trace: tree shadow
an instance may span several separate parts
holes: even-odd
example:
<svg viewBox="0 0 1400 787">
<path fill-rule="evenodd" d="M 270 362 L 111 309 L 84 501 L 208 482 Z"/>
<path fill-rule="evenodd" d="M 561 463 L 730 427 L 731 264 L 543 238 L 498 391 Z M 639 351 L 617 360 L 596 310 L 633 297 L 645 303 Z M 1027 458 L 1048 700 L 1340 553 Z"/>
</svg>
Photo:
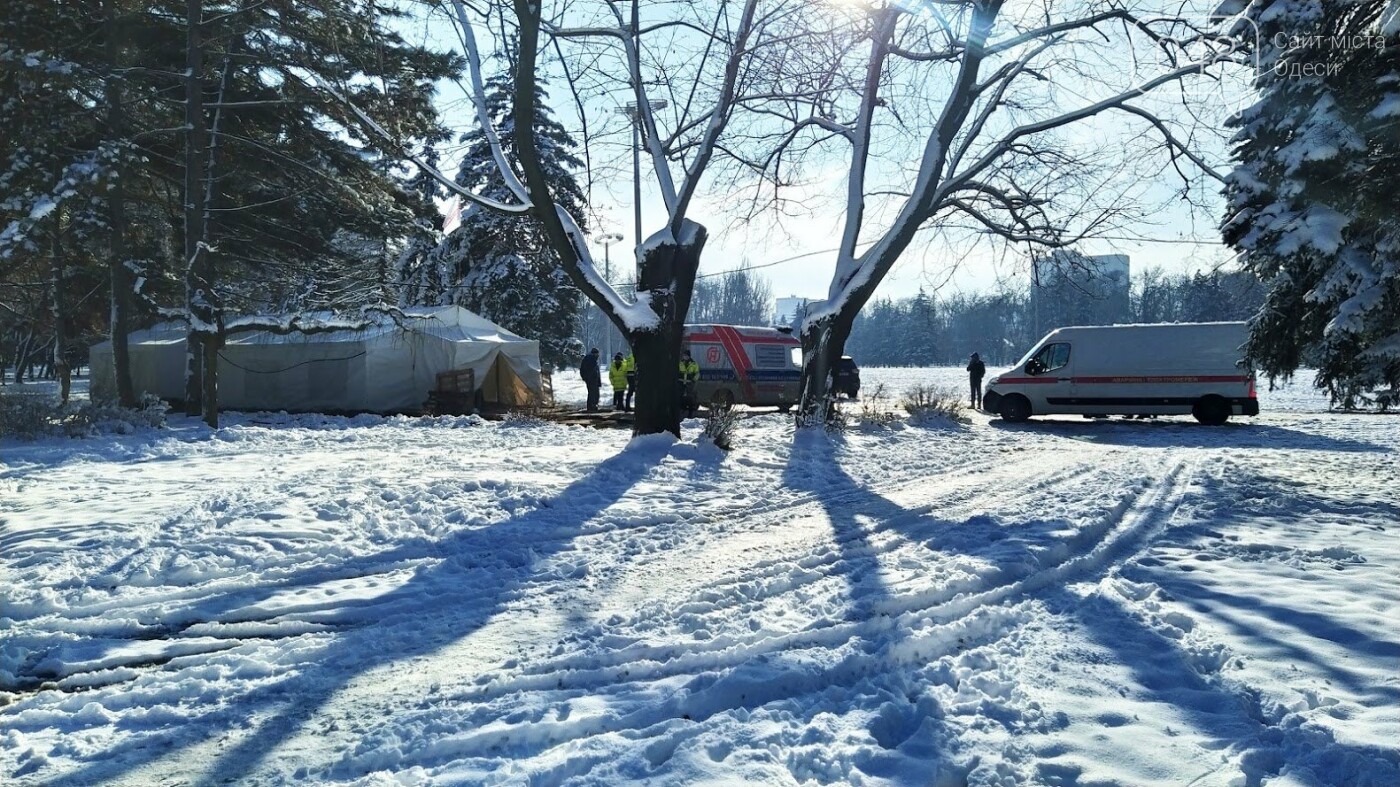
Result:
<svg viewBox="0 0 1400 787">
<path fill-rule="evenodd" d="M 1137 421 L 1098 419 L 1084 421 L 1054 420 L 1039 419 L 1023 423 L 1010 423 L 1000 419 L 993 419 L 987 423 L 992 428 L 1010 432 L 1021 432 L 1116 445 L 1152 447 L 1203 448 L 1265 448 L 1295 450 L 1390 453 L 1396 449 L 1378 444 L 1305 432 L 1274 425 L 1257 423 L 1228 423 L 1216 427 L 1181 421 L 1144 420 Z"/>
<path fill-rule="evenodd" d="M 1400 523 L 1400 505 L 1382 499 L 1342 501 L 1307 492 L 1288 480 L 1269 477 L 1256 471 L 1247 477 L 1229 475 L 1202 480 L 1204 498 L 1222 501 L 1197 522 L 1176 527 L 1164 534 L 1159 543 L 1196 556 L 1196 561 L 1169 563 L 1150 557 L 1124 567 L 1124 576 L 1161 587 L 1172 599 L 1221 624 L 1242 638 L 1254 639 L 1270 649 L 1272 657 L 1304 664 L 1357 694 L 1370 694 L 1389 704 L 1400 704 L 1400 687 L 1370 685 L 1347 664 L 1383 660 L 1400 667 L 1400 638 L 1382 639 L 1345 623 L 1344 619 L 1288 603 L 1291 598 L 1236 592 L 1240 569 L 1224 575 L 1231 585 L 1209 579 L 1210 556 L 1252 564 L 1288 562 L 1309 572 L 1302 576 L 1322 579 L 1339 576 L 1338 572 L 1386 572 L 1333 541 L 1324 549 L 1307 549 L 1296 545 L 1246 540 L 1239 535 L 1264 526 L 1273 527 L 1288 519 L 1312 522 L 1323 516 Z M 1346 649 L 1349 658 L 1328 662 L 1299 643 L 1309 637 Z M 1261 629 L 1260 618 L 1277 628 L 1272 632 Z"/>
<path fill-rule="evenodd" d="M 1238 751 L 1245 784 L 1254 787 L 1287 769 L 1290 781 L 1307 784 L 1391 783 L 1400 776 L 1400 758 L 1391 750 L 1338 742 L 1332 732 L 1322 725 L 1297 726 L 1268 719 L 1257 692 L 1245 687 L 1234 689 L 1221 680 L 1203 676 L 1183 650 L 1180 642 L 1153 630 L 1111 600 L 1097 593 L 1083 599 L 1059 589 L 1046 598 L 1052 609 L 1072 616 L 1095 642 L 1114 655 L 1116 662 L 1126 666 L 1151 700 L 1174 706 L 1196 731 L 1212 740 L 1214 747 Z"/>
<path fill-rule="evenodd" d="M 894 595 L 883 575 L 876 548 L 871 542 L 872 531 L 861 517 L 873 520 L 881 527 L 892 527 L 916 515 L 857 482 L 841 467 L 838 445 L 845 441 L 842 435 L 809 428 L 796 429 L 782 480 L 786 487 L 807 493 L 823 507 L 832 528 L 832 540 L 839 552 L 837 559 L 847 580 L 849 596 L 846 619 L 863 619 L 878 610 L 887 608 Z"/>
<path fill-rule="evenodd" d="M 304 670 L 229 700 L 224 706 L 205 715 L 188 731 L 166 729 L 91 755 L 89 765 L 46 781 L 56 787 L 74 787 L 118 779 L 153 760 L 169 757 L 218 731 L 208 723 L 217 720 L 240 726 L 257 717 L 265 717 L 258 727 L 208 765 L 200 784 L 215 784 L 228 774 L 249 774 L 257 769 L 282 740 L 292 735 L 355 678 L 381 666 L 430 654 L 483 628 L 536 575 L 535 562 L 568 548 L 580 527 L 618 501 L 667 454 L 668 444 L 650 440 L 630 445 L 536 508 L 504 522 L 461 532 L 434 544 L 408 546 L 347 562 L 338 575 L 371 575 L 377 566 L 415 556 L 443 558 L 431 566 L 419 568 L 405 583 L 342 614 L 321 619 L 343 627 Z M 243 606 L 300 581 L 290 577 L 266 588 L 238 595 L 238 603 L 217 605 L 220 611 Z"/>
</svg>

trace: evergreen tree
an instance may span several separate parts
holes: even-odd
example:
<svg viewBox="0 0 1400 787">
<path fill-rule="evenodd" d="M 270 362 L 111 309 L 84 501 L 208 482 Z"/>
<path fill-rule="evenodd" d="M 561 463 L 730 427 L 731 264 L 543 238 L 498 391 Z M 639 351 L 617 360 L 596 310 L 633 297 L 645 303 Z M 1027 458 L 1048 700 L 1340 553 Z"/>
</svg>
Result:
<svg viewBox="0 0 1400 787">
<path fill-rule="evenodd" d="M 535 218 L 503 215 L 471 206 L 464 211 L 461 224 L 433 254 L 455 276 L 448 298 L 519 334 L 540 340 L 542 362 L 560 367 L 572 364 L 581 353 L 576 337 L 582 305 L 581 293 L 572 285 L 544 235 L 544 228 Z M 585 197 L 573 173 L 584 165 L 574 152 L 577 145 L 546 105 L 546 90 L 537 91 L 534 137 L 557 203 L 584 228 Z M 462 186 L 484 196 L 505 201 L 513 199 L 496 166 L 484 133 L 478 128 L 462 137 L 467 146 L 456 180 Z M 494 77 L 487 82 L 487 108 L 498 130 L 507 160 L 515 167 L 515 139 L 512 126 L 513 86 L 508 77 Z"/>
<path fill-rule="evenodd" d="M 405 12 L 372 0 L 205 0 L 201 20 L 202 68 L 198 71 L 209 143 L 198 158 L 210 185 L 192 201 L 205 206 L 205 241 L 216 257 L 215 298 L 230 313 L 262 312 L 295 302 L 342 308 L 380 295 L 385 277 L 384 254 L 399 247 L 436 206 L 404 181 L 397 152 L 375 147 L 341 105 L 329 102 L 283 68 L 336 84 L 358 104 L 377 115 L 401 138 L 426 146 L 445 138 L 432 103 L 434 82 L 459 72 L 461 60 L 408 44 L 392 27 Z M 108 263 L 116 270 L 136 272 L 123 286 L 141 285 L 149 318 L 184 301 L 184 139 L 185 3 L 178 2 L 11 0 L 0 15 L 0 225 L 0 282 L 31 279 L 53 256 L 53 237 L 62 240 L 64 309 L 107 317 L 107 281 L 94 296 L 80 266 Z M 121 254 L 107 252 L 113 237 L 120 237 Z"/>
<path fill-rule="evenodd" d="M 1385 0 L 1293 0 L 1223 9 L 1231 13 L 1243 10 L 1259 31 L 1261 100 L 1234 118 L 1237 166 L 1227 184 L 1228 214 L 1223 226 L 1224 239 L 1240 251 L 1243 264 L 1266 285 L 1265 302 L 1252 321 L 1249 353 L 1256 366 L 1271 377 L 1288 377 L 1301 365 L 1317 365 L 1317 383 L 1343 408 L 1372 402 L 1385 409 L 1400 404 L 1400 217 L 1400 198 L 1394 186 L 1400 173 L 1400 50 L 1394 13 L 1384 21 Z"/>
</svg>

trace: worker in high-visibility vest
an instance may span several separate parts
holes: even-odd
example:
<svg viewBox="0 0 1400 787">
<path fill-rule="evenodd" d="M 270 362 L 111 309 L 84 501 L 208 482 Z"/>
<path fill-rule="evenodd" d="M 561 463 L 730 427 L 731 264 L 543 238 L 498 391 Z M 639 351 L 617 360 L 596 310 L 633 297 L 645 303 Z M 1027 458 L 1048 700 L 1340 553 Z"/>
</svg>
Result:
<svg viewBox="0 0 1400 787">
<path fill-rule="evenodd" d="M 637 380 L 635 355 L 630 353 L 624 358 L 623 367 L 626 379 L 626 388 L 622 411 L 627 412 L 631 410 L 633 405 L 633 400 L 636 389 L 636 378 Z"/>
<path fill-rule="evenodd" d="M 693 358 L 689 350 L 684 350 L 679 365 L 679 381 L 681 397 L 681 409 L 688 412 L 687 417 L 694 417 L 697 404 L 696 385 L 699 379 L 699 365 Z"/>
<path fill-rule="evenodd" d="M 617 352 L 608 367 L 608 377 L 613 390 L 613 410 L 624 410 L 624 396 L 627 385 L 627 378 L 625 368 L 625 362 L 622 354 Z"/>
</svg>

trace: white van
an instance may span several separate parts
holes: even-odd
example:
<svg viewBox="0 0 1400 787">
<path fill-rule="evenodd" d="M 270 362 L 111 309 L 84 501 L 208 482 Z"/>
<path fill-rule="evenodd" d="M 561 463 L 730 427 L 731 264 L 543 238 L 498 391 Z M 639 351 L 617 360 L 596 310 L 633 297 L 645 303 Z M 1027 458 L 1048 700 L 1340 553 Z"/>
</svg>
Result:
<svg viewBox="0 0 1400 787">
<path fill-rule="evenodd" d="M 1189 413 L 1204 424 L 1224 424 L 1231 415 L 1255 416 L 1259 413 L 1254 374 L 1242 361 L 1248 326 L 1243 322 L 1121 325 L 1059 328 L 1046 336 L 1012 369 L 988 380 L 983 397 L 983 410 L 1011 421 L 1023 421 L 1033 415 L 1061 414 L 1153 416 Z"/>
<path fill-rule="evenodd" d="M 700 378 L 696 387 L 696 399 L 702 404 L 774 406 L 785 412 L 796 403 L 799 395 L 801 370 L 801 348 L 799 340 L 788 330 L 774 328 L 701 324 L 685 326 L 682 339 L 683 349 L 688 349 L 700 368 Z"/>
</svg>

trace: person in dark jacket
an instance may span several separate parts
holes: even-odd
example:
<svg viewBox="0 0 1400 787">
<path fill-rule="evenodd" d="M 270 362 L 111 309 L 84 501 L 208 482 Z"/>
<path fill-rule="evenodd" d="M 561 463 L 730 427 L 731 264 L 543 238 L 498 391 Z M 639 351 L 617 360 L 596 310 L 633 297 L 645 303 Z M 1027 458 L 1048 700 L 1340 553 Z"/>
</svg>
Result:
<svg viewBox="0 0 1400 787">
<path fill-rule="evenodd" d="M 985 374 L 985 365 L 977 352 L 970 354 L 970 359 L 966 369 L 969 375 L 972 405 L 973 409 L 980 409 L 982 404 L 982 380 Z"/>
<path fill-rule="evenodd" d="M 601 378 L 599 363 L 600 351 L 596 347 L 591 349 L 590 353 L 584 357 L 580 365 L 580 376 L 588 389 L 586 412 L 597 412 L 599 405 Z"/>
</svg>

